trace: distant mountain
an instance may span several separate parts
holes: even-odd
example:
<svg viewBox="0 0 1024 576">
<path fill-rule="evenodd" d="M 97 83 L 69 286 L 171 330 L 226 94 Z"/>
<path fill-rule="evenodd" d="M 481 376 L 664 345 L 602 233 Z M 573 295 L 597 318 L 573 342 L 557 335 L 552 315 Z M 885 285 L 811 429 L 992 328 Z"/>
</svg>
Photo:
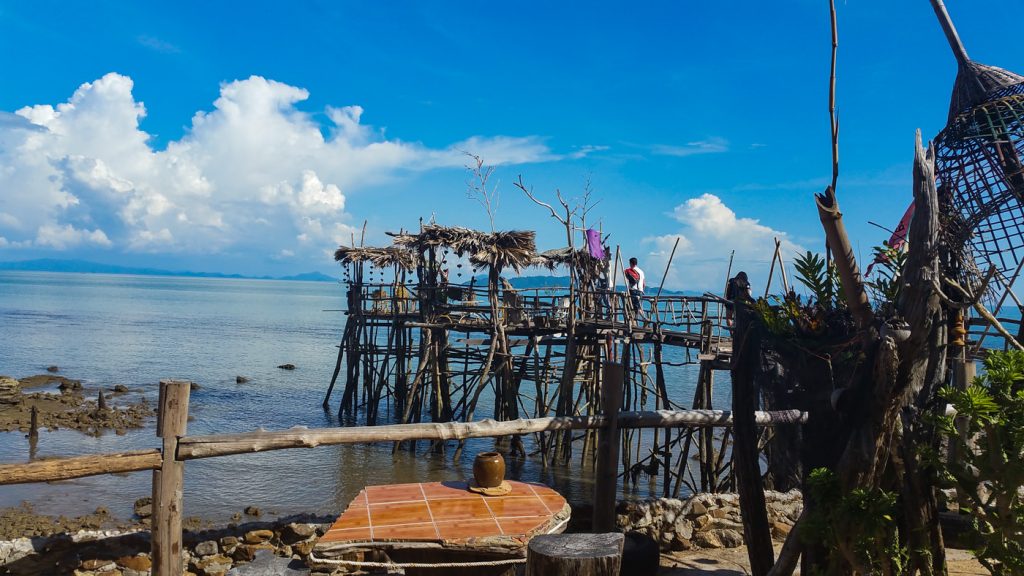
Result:
<svg viewBox="0 0 1024 576">
<path fill-rule="evenodd" d="M 295 275 L 279 277 L 263 276 L 247 276 L 239 274 L 228 274 L 212 272 L 173 271 L 144 267 L 132 267 L 106 264 L 77 260 L 43 259 L 34 260 L 0 262 L 0 270 L 62 272 L 108 274 L 213 278 L 251 279 L 336 282 L 336 278 L 317 272 L 309 272 Z"/>
</svg>

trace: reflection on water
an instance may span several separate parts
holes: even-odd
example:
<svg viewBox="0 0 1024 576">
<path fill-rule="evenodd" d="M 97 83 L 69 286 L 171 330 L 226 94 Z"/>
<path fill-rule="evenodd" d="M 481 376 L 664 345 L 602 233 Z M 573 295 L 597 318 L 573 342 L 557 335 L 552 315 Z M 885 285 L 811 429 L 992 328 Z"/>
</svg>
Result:
<svg viewBox="0 0 1024 576">
<path fill-rule="evenodd" d="M 63 376 L 82 380 L 87 387 L 126 385 L 155 402 L 159 379 L 184 378 L 200 385 L 191 395 L 188 434 L 200 434 L 339 425 L 334 415 L 319 408 L 332 372 L 345 316 L 331 311 L 344 307 L 344 291 L 337 284 L 325 283 L 14 272 L 0 272 L 0 373 L 20 378 L 44 372 L 48 365 L 59 365 Z M 364 485 L 418 481 L 467 480 L 475 453 L 495 448 L 495 439 L 468 440 L 459 461 L 453 461 L 454 442 L 444 455 L 431 453 L 426 442 L 419 442 L 415 453 L 383 444 L 288 450 L 190 461 L 186 466 L 185 513 L 223 521 L 250 504 L 278 514 L 308 512 L 337 514 Z M 82 514 L 104 505 L 116 516 L 130 517 L 133 500 L 151 493 L 149 472 L 78 479 L 65 482 L 0 487 L 0 507 L 31 500 L 40 513 Z M 151 424 L 146 429 L 92 437 L 71 431 L 42 432 L 34 449 L 22 433 L 0 433 L 0 462 L 20 462 L 32 458 L 110 452 L 160 447 Z M 506 459 L 509 478 L 548 483 L 576 503 L 589 501 L 593 489 L 588 460 L 576 453 L 568 467 L 541 467 L 539 456 Z M 669 394 L 688 406 L 696 371 L 694 367 L 668 367 Z M 283 362 L 297 365 L 293 372 L 275 368 Z M 727 405 L 729 396 L 716 391 L 716 399 Z M 238 374 L 250 378 L 246 384 L 236 384 Z"/>
</svg>

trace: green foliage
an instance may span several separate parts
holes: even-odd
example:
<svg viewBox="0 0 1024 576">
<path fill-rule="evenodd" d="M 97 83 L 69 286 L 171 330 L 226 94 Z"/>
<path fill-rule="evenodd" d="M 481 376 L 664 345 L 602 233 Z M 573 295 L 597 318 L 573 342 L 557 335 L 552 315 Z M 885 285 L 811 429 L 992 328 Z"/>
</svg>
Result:
<svg viewBox="0 0 1024 576">
<path fill-rule="evenodd" d="M 954 486 L 971 504 L 960 508 L 972 516 L 973 540 L 977 557 L 993 574 L 1024 574 L 1024 505 L 1020 491 L 1024 481 L 1024 351 L 991 352 L 984 361 L 985 373 L 964 389 L 943 388 L 938 395 L 956 409 L 958 417 L 946 416 L 936 418 L 937 427 L 948 436 L 950 445 L 961 456 L 952 462 L 934 455 L 932 462 L 940 469 L 940 479 L 948 486 Z"/>
<path fill-rule="evenodd" d="M 826 574 L 841 574 L 853 571 L 863 574 L 901 575 L 906 573 L 909 556 L 905 547 L 900 546 L 897 526 L 893 516 L 897 501 L 897 494 L 877 489 L 856 489 L 844 494 L 833 471 L 823 468 L 812 470 L 807 482 L 810 499 L 815 505 L 799 535 L 809 543 L 823 544 L 829 551 L 829 564 Z"/>
<path fill-rule="evenodd" d="M 873 249 L 874 255 L 874 260 L 880 264 L 874 271 L 876 280 L 865 283 L 872 293 L 876 307 L 886 315 L 891 315 L 895 305 L 900 295 L 903 284 L 901 278 L 907 259 L 907 251 L 894 249 L 887 246 L 878 246 Z"/>
<path fill-rule="evenodd" d="M 772 334 L 776 336 L 783 336 L 790 335 L 794 332 L 793 317 L 795 312 L 792 306 L 787 306 L 785 300 L 781 306 L 773 306 L 766 298 L 760 298 L 752 304 L 755 312 L 761 319 L 766 329 Z M 773 297 L 773 300 L 778 301 L 778 299 Z"/>
<path fill-rule="evenodd" d="M 797 280 L 805 286 L 817 302 L 826 307 L 831 307 L 836 294 L 834 277 L 827 268 L 825 260 L 820 255 L 807 251 L 804 255 L 798 256 L 794 261 Z"/>
</svg>

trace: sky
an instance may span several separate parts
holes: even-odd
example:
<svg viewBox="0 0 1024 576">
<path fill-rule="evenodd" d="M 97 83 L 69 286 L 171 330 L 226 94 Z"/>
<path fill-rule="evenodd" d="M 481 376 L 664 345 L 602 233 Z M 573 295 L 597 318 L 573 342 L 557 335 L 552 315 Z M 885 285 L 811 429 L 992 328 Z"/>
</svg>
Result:
<svg viewBox="0 0 1024 576">
<path fill-rule="evenodd" d="M 731 253 L 759 291 L 778 237 L 788 264 L 797 252 L 823 250 L 823 235 L 812 197 L 831 180 L 831 155 L 827 103 L 830 36 L 827 0 L 614 3 L 352 2 L 28 2 L 0 0 L 0 261 L 45 258 L 84 259 L 113 264 L 261 275 L 284 275 L 315 270 L 341 275 L 331 256 L 336 246 L 358 240 L 365 220 L 367 245 L 388 245 L 387 232 L 418 227 L 420 220 L 490 229 L 487 212 L 467 194 L 469 152 L 495 168 L 488 185 L 498 199 L 493 221 L 497 229 L 535 229 L 540 250 L 565 246 L 564 229 L 513 185 L 520 178 L 542 200 L 579 199 L 589 182 L 593 202 L 587 225 L 599 226 L 625 258 L 637 256 L 653 284 L 660 283 L 673 244 L 680 242 L 664 285 L 676 289 L 721 291 Z M 868 221 L 894 228 L 910 201 L 915 129 L 928 141 L 944 126 L 956 65 L 927 0 L 850 0 L 838 3 L 839 33 L 837 104 L 840 121 L 839 201 L 854 248 L 865 259 L 889 234 Z M 1024 2 L 948 0 L 947 5 L 972 59 L 1024 73 L 1024 49 L 1014 47 Z"/>
</svg>

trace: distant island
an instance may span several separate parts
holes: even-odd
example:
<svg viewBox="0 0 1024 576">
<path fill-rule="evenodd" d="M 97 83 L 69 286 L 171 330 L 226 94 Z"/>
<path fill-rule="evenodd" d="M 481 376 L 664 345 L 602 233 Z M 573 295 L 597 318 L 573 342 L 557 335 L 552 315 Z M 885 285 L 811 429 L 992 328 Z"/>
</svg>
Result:
<svg viewBox="0 0 1024 576">
<path fill-rule="evenodd" d="M 333 277 L 316 271 L 284 276 L 254 276 L 213 272 L 176 271 L 144 267 L 133 267 L 99 263 L 81 260 L 47 259 L 0 262 L 0 271 L 29 271 L 100 274 L 188 277 L 203 278 L 246 279 L 322 282 L 338 282 L 339 278 Z M 547 288 L 567 288 L 569 284 L 568 276 L 512 276 L 507 279 L 516 289 Z M 701 295 L 695 291 L 679 291 L 664 289 L 662 293 L 668 295 Z M 475 283 L 480 286 L 486 286 L 488 277 L 481 275 L 475 278 Z M 648 287 L 648 291 L 652 294 L 658 290 Z M 617 290 L 625 292 L 625 287 L 620 285 Z"/>
<path fill-rule="evenodd" d="M 293 275 L 276 277 L 268 276 L 249 276 L 238 274 L 229 274 L 213 272 L 175 271 L 144 267 L 133 267 L 105 264 L 79 260 L 43 259 L 33 260 L 0 262 L 0 271 L 32 271 L 107 274 L 214 278 L 276 280 L 330 282 L 337 282 L 339 279 L 319 272 L 310 272 Z"/>
</svg>

